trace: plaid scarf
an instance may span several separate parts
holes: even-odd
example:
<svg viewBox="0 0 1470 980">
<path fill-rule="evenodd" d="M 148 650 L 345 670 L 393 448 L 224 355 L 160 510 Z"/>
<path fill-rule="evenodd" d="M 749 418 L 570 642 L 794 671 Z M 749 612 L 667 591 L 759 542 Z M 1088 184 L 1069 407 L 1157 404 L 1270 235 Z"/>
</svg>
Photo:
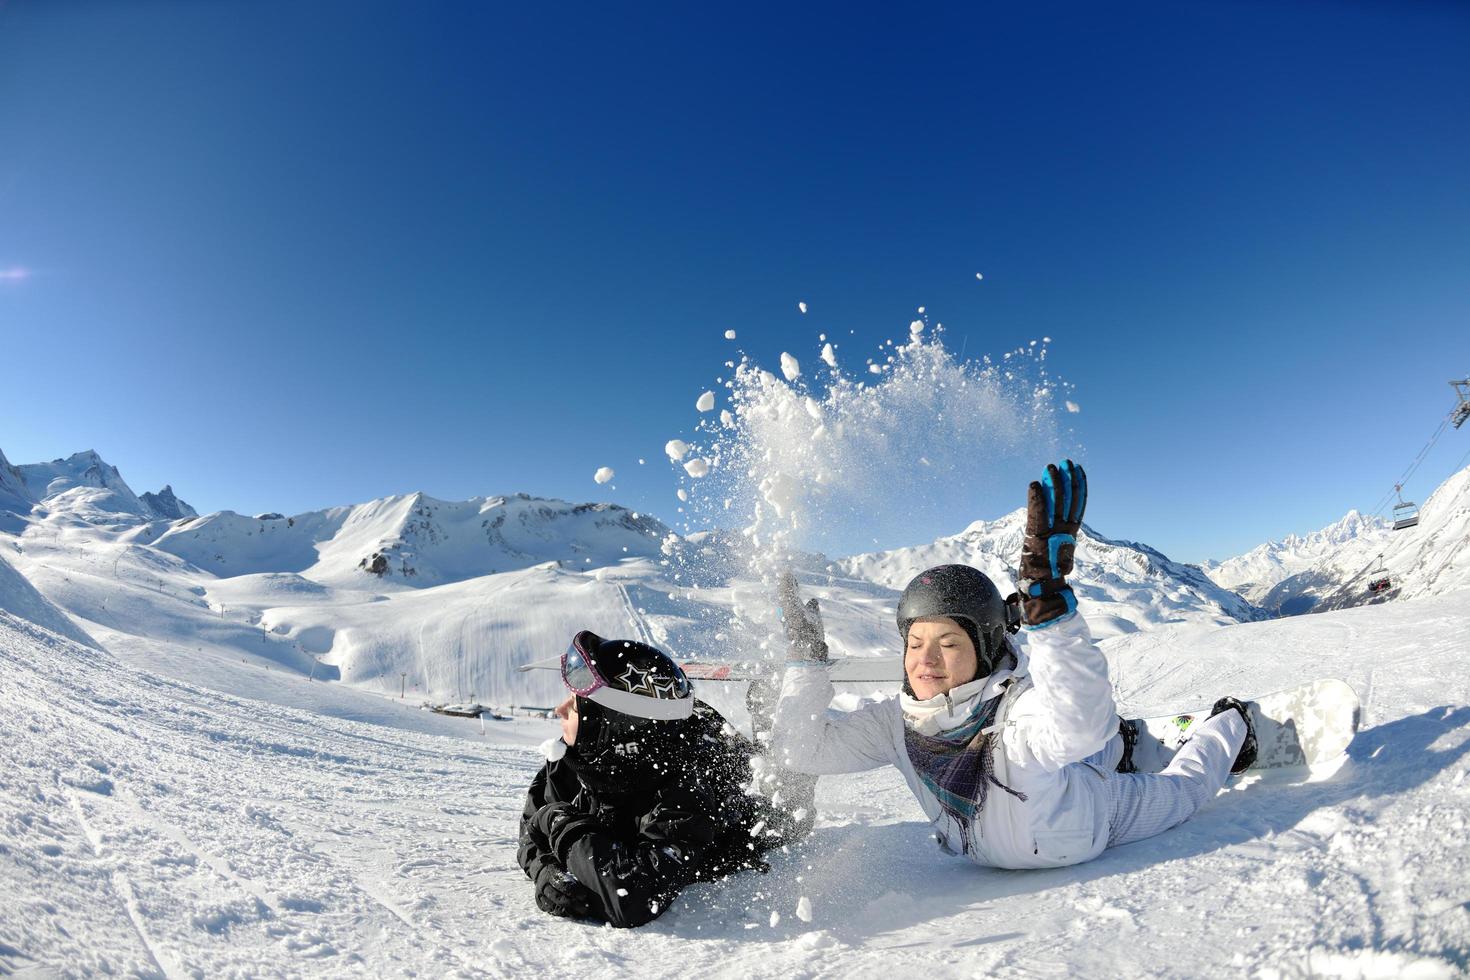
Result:
<svg viewBox="0 0 1470 980">
<path fill-rule="evenodd" d="M 993 722 L 1001 700 L 1007 692 L 1004 688 L 1000 693 L 988 700 L 977 704 L 964 724 L 934 736 L 921 734 L 911 725 L 906 725 L 904 734 L 905 746 L 909 759 L 921 781 L 935 796 L 944 812 L 952 817 L 960 828 L 965 852 L 970 850 L 969 825 L 985 805 L 990 785 L 994 785 L 1024 801 L 1025 795 L 1004 785 L 994 776 L 993 733 L 985 731 Z"/>
</svg>

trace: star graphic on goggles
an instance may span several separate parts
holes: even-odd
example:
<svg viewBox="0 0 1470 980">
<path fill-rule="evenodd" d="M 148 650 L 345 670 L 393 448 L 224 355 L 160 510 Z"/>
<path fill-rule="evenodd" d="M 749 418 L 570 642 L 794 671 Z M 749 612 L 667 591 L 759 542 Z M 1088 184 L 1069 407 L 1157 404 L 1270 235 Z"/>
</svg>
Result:
<svg viewBox="0 0 1470 980">
<path fill-rule="evenodd" d="M 630 663 L 618 679 L 630 693 L 645 693 L 655 697 L 659 696 L 655 686 L 655 679 L 651 671 L 640 668 Z"/>
</svg>

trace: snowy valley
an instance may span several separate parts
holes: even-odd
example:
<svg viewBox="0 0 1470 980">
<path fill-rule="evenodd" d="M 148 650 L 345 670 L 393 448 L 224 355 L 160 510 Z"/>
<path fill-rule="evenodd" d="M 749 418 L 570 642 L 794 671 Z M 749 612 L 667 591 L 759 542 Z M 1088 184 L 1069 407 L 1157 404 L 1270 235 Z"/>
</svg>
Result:
<svg viewBox="0 0 1470 980">
<path fill-rule="evenodd" d="M 767 587 L 743 574 L 738 535 L 675 533 L 655 518 L 610 504 L 576 504 L 512 495 L 446 503 L 417 493 L 297 515 L 196 514 L 170 490 L 138 495 L 95 453 L 0 470 L 0 704 L 11 722 L 0 755 L 0 971 L 39 975 L 508 975 L 567 971 L 656 976 L 1104 975 L 1459 976 L 1470 957 L 1470 850 L 1463 845 L 1470 790 L 1470 682 L 1464 669 L 1470 625 L 1470 470 L 1455 474 L 1424 505 L 1421 529 L 1392 537 L 1354 514 L 1337 530 L 1267 547 L 1203 572 L 1146 547 L 1083 530 L 1076 581 L 1082 608 L 1106 652 L 1122 710 L 1140 715 L 1192 708 L 1225 692 L 1249 697 L 1323 675 L 1345 678 L 1364 700 L 1363 729 L 1345 759 L 1321 771 L 1239 779 L 1187 825 L 1078 867 L 1039 872 L 983 872 L 934 848 L 919 809 L 893 770 L 821 780 L 817 831 L 758 874 L 690 888 L 668 914 L 645 929 L 622 933 L 551 919 L 537 911 L 513 854 L 521 798 L 553 723 L 521 713 L 506 722 L 455 719 L 419 710 L 423 700 L 546 707 L 562 688 L 554 672 L 518 673 L 517 665 L 559 653 L 577 627 L 644 638 L 682 657 L 719 658 L 768 613 Z M 1009 589 L 1022 524 L 1019 511 L 924 545 L 844 558 L 806 557 L 798 575 L 822 604 L 833 648 L 851 657 L 893 654 L 896 593 L 911 574 L 938 562 L 971 562 Z M 1261 603 L 1291 579 L 1317 573 L 1316 606 L 1357 605 L 1359 549 L 1382 555 L 1395 589 L 1364 607 L 1275 619 Z M 740 691 L 708 683 L 699 692 L 744 725 Z M 878 691 L 851 688 L 848 703 Z"/>
</svg>

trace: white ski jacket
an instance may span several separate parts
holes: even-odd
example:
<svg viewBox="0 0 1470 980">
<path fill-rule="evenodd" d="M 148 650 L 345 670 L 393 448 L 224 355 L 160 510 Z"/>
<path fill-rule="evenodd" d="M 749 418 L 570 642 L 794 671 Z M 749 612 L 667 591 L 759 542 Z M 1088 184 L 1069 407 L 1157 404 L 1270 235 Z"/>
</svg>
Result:
<svg viewBox="0 0 1470 980">
<path fill-rule="evenodd" d="M 792 663 L 786 672 L 770 740 L 781 764 L 797 772 L 824 775 L 866 770 L 889 764 L 897 766 L 934 826 L 940 846 L 984 866 L 1015 869 L 1065 866 L 1093 859 L 1106 847 L 1110 832 L 1105 773 L 1081 761 L 1100 751 L 1118 732 L 1118 719 L 1105 660 L 1080 615 L 1027 634 L 1014 671 L 1000 671 L 923 703 L 901 694 L 847 712 L 827 711 L 835 690 L 821 664 Z M 905 724 L 917 725 L 925 734 L 963 725 L 977 699 L 987 700 L 1009 682 L 995 718 L 1000 745 L 994 759 L 994 774 L 1002 784 L 1025 795 L 1024 801 L 992 785 L 983 808 L 974 818 L 966 835 L 921 781 L 909 759 L 904 740 Z"/>
</svg>

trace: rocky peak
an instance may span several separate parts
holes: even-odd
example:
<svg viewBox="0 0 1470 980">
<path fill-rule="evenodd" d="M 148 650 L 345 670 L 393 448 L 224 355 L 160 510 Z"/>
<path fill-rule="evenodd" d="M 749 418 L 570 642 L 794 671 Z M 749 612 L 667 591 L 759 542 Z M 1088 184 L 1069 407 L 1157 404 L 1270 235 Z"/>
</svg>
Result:
<svg viewBox="0 0 1470 980">
<path fill-rule="evenodd" d="M 175 495 L 170 485 L 165 485 L 158 493 L 145 492 L 138 497 L 154 515 L 160 519 L 177 520 L 188 517 L 197 517 L 197 511 Z"/>
</svg>

